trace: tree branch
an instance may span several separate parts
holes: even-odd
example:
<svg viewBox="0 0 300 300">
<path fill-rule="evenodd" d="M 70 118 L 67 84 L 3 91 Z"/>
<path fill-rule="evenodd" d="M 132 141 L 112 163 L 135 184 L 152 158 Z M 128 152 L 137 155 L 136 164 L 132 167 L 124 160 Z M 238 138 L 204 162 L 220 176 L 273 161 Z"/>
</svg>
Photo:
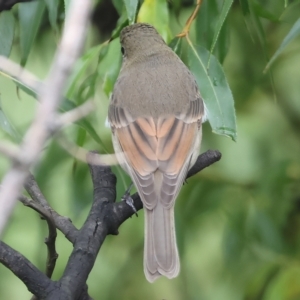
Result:
<svg viewBox="0 0 300 300">
<path fill-rule="evenodd" d="M 56 299 L 62 292 L 65 299 L 76 299 L 76 296 L 83 287 L 92 268 L 100 248 L 107 235 L 116 233 L 109 225 L 110 214 L 116 195 L 116 177 L 111 171 L 110 167 L 102 167 L 90 165 L 90 173 L 91 171 L 94 187 L 94 201 L 87 219 L 84 225 L 80 230 L 75 242 L 73 250 L 68 262 L 64 273 L 60 281 L 61 289 L 57 294 L 51 295 L 51 299 Z"/>
<path fill-rule="evenodd" d="M 41 92 L 39 98 L 40 102 L 35 119 L 29 129 L 20 148 L 19 158 L 12 166 L 5 176 L 2 182 L 2 187 L 0 191 L 0 234 L 1 234 L 14 208 L 17 199 L 28 174 L 29 169 L 37 160 L 44 144 L 51 133 L 53 124 L 55 124 L 57 108 L 62 98 L 62 94 L 65 84 L 75 62 L 81 50 L 86 34 L 86 30 L 92 6 L 92 0 L 73 0 L 70 5 L 67 16 L 60 46 L 55 57 L 51 70 L 45 84 L 41 88 Z"/>
<path fill-rule="evenodd" d="M 37 210 L 47 217 L 50 211 L 53 218 L 53 223 L 62 227 L 62 231 L 65 232 L 66 228 L 70 228 L 74 248 L 68 262 L 62 278 L 56 283 L 50 280 L 21 255 L 17 252 L 5 244 L 0 242 L 0 261 L 14 272 L 38 298 L 42 298 L 48 300 L 55 300 L 59 299 L 70 300 L 78 299 L 83 300 L 90 299 L 87 293 L 86 281 L 92 269 L 98 253 L 107 235 L 111 234 L 116 235 L 120 225 L 134 214 L 133 209 L 123 201 L 115 203 L 116 195 L 116 178 L 109 166 L 89 164 L 91 174 L 94 188 L 94 197 L 91 209 L 85 223 L 79 231 L 69 222 L 67 226 L 61 226 L 60 222 L 60 216 L 55 212 L 51 208 L 42 194 L 32 174 L 27 180 L 25 187 L 33 199 L 32 204 L 29 200 L 31 207 Z M 221 159 L 221 152 L 210 150 L 199 156 L 195 164 L 188 173 L 187 178 L 194 175 L 205 168 L 217 161 Z M 139 196 L 136 192 L 132 197 L 136 209 L 139 210 L 144 207 Z M 92 157 L 94 153 L 90 153 L 86 161 L 93 161 Z M 18 269 L 19 264 L 15 264 L 16 260 L 21 262 L 22 270 Z M 24 203 L 29 199 L 23 198 Z"/>
<path fill-rule="evenodd" d="M 27 178 L 24 186 L 30 196 L 31 196 L 35 203 L 35 206 L 38 205 L 39 210 L 46 214 L 47 213 L 52 219 L 57 229 L 59 229 L 72 244 L 74 244 L 78 233 L 78 229 L 74 226 L 69 218 L 60 215 L 54 210 L 52 208 L 48 203 L 46 199 L 40 189 L 33 175 L 31 173 Z"/>
<path fill-rule="evenodd" d="M 44 274 L 39 270 L 28 260 L 22 255 L 18 252 L 10 247 L 6 244 L 0 240 L 0 262 L 13 272 L 18 278 L 24 282 L 30 292 L 34 294 L 39 296 L 41 299 L 45 298 L 48 293 L 52 290 L 56 288 L 56 283 L 52 281 Z"/>
<path fill-rule="evenodd" d="M 90 272 L 93 266 L 100 248 L 108 234 L 118 235 L 118 228 L 122 223 L 134 214 L 134 212 L 131 207 L 127 205 L 125 201 L 114 203 L 116 198 L 116 178 L 109 166 L 103 166 L 89 164 L 91 174 L 94 188 L 94 198 L 92 207 L 88 217 L 85 223 L 79 232 L 75 242 L 73 251 L 70 257 L 63 276 L 60 281 L 61 285 L 61 289 L 54 294 L 49 299 L 54 299 L 63 293 L 64 299 L 74 299 L 85 283 Z M 210 150 L 199 156 L 195 164 L 188 174 L 188 177 L 192 176 L 222 158 L 220 152 Z M 132 196 L 136 209 L 140 210 L 143 206 L 139 196 L 137 193 Z M 94 154 L 91 152 L 90 157 Z M 86 159 L 89 161 L 89 157 Z"/>
<path fill-rule="evenodd" d="M 47 238 L 46 237 L 45 242 L 47 246 L 47 250 L 48 256 L 47 254 L 46 269 L 45 273 L 50 279 L 52 275 L 55 267 L 58 256 L 55 245 L 57 235 L 55 223 L 54 222 L 51 213 L 43 207 L 34 201 L 22 195 L 18 198 L 24 205 L 33 209 L 39 213 L 42 217 L 42 218 L 46 220 L 48 226 L 49 234 Z"/>
</svg>

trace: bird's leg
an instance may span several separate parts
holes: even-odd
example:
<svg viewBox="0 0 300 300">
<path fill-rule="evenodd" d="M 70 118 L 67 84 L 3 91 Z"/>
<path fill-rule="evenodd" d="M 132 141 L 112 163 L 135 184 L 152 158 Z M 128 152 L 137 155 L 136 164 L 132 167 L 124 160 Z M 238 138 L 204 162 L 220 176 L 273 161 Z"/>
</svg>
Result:
<svg viewBox="0 0 300 300">
<path fill-rule="evenodd" d="M 133 186 L 133 183 L 131 183 L 127 190 L 125 192 L 121 199 L 121 201 L 125 201 L 127 205 L 129 205 L 133 210 L 136 216 L 138 217 L 137 211 L 134 205 L 133 199 L 132 198 L 130 194 L 130 192 Z"/>
</svg>

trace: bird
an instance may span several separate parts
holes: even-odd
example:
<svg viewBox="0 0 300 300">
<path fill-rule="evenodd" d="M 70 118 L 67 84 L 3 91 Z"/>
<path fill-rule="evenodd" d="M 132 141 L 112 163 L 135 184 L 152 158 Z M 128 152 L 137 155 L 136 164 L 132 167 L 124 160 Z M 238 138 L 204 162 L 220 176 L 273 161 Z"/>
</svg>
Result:
<svg viewBox="0 0 300 300">
<path fill-rule="evenodd" d="M 184 182 L 188 171 L 194 164 L 199 154 L 202 137 L 202 123 L 204 116 L 204 105 L 194 76 L 177 55 L 167 44 L 152 25 L 144 23 L 136 23 L 124 28 L 120 34 L 121 51 L 123 56 L 122 65 L 111 96 L 108 111 L 108 119 L 112 132 L 112 140 L 114 149 L 118 162 L 131 178 L 141 198 L 145 212 L 144 263 L 144 271 L 146 279 L 152 283 L 162 275 L 170 279 L 178 276 L 180 269 L 180 264 L 175 232 L 174 211 L 175 201 Z"/>
</svg>

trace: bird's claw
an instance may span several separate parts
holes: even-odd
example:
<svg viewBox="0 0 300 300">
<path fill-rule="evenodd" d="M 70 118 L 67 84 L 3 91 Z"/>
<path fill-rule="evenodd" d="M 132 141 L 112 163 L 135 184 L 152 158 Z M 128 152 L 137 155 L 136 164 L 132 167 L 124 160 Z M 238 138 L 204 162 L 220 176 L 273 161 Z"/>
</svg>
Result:
<svg viewBox="0 0 300 300">
<path fill-rule="evenodd" d="M 130 191 L 133 185 L 133 183 L 131 183 L 131 185 L 129 187 L 125 192 L 125 193 L 121 199 L 121 200 L 126 202 L 126 204 L 130 206 L 133 210 L 136 216 L 138 217 L 137 211 L 134 205 L 134 202 L 131 196 L 130 195 Z"/>
</svg>

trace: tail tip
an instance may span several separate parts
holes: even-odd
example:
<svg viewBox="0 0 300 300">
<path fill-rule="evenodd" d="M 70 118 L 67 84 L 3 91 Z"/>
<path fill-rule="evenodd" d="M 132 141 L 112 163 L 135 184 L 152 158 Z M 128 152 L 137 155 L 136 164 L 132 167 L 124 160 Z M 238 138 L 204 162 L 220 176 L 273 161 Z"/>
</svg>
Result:
<svg viewBox="0 0 300 300">
<path fill-rule="evenodd" d="M 159 277 L 164 276 L 169 279 L 171 279 L 176 278 L 179 274 L 180 270 L 180 266 L 178 263 L 177 265 L 172 271 L 166 272 L 167 271 L 157 269 L 156 272 L 150 272 L 146 266 L 144 267 L 144 271 L 146 279 L 151 283 L 155 282 Z"/>
</svg>

